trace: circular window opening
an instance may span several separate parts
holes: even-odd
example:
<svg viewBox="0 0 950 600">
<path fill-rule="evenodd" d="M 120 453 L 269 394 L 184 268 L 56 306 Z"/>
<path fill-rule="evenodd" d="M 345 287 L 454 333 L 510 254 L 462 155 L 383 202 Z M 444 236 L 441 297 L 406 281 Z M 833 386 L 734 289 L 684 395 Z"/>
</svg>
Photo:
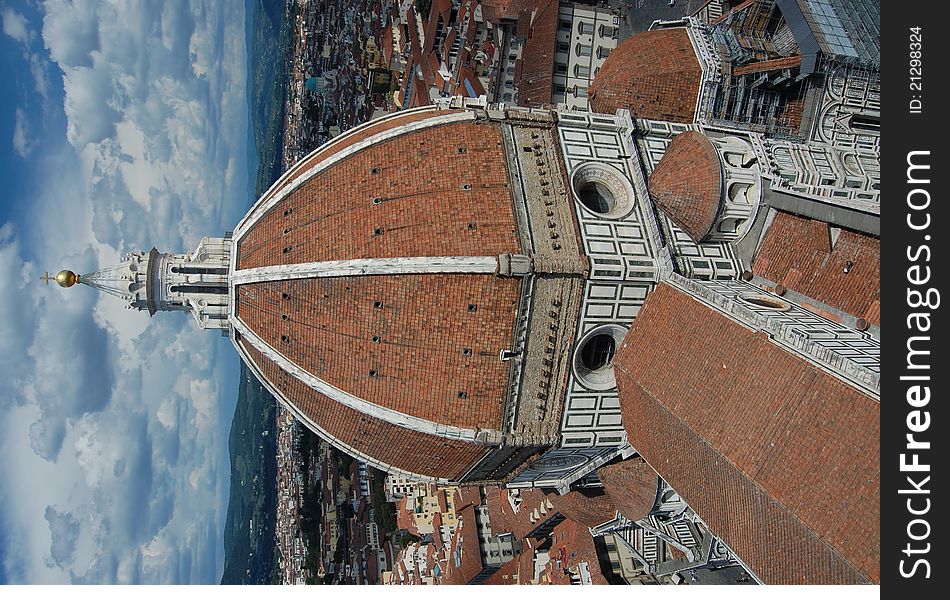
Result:
<svg viewBox="0 0 950 600">
<path fill-rule="evenodd" d="M 592 211 L 599 214 L 608 214 L 616 203 L 609 189 L 602 184 L 595 182 L 588 182 L 579 189 L 578 193 L 581 203 L 586 207 Z"/>
<path fill-rule="evenodd" d="M 604 218 L 619 219 L 628 215 L 634 208 L 635 197 L 632 185 L 625 175 L 614 167 L 603 163 L 593 162 L 587 162 L 577 167 L 571 179 L 573 191 L 577 200 L 587 211 Z"/>
<path fill-rule="evenodd" d="M 784 311 L 789 309 L 791 305 L 779 299 L 757 294 L 742 294 L 738 298 L 747 304 L 760 308 L 776 311 Z"/>
<path fill-rule="evenodd" d="M 589 370 L 594 371 L 605 367 L 611 364 L 615 352 L 616 344 L 613 337 L 608 334 L 599 334 L 590 339 L 581 349 L 581 363 Z"/>
<path fill-rule="evenodd" d="M 609 324 L 594 328 L 581 338 L 575 349 L 573 360 L 573 370 L 578 381 L 588 389 L 601 391 L 613 389 L 616 385 L 613 368 L 613 361 L 615 354 L 627 332 L 627 328 L 614 324 Z"/>
</svg>

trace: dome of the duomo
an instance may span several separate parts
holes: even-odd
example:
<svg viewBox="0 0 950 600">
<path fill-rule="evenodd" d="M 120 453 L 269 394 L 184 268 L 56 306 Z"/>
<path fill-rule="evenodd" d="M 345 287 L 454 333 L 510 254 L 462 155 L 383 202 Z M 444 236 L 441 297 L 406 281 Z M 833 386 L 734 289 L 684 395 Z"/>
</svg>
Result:
<svg viewBox="0 0 950 600">
<path fill-rule="evenodd" d="M 459 480 L 490 451 L 510 442 L 510 364 L 501 354 L 518 346 L 516 326 L 524 278 L 508 272 L 526 259 L 518 233 L 501 123 L 476 119 L 474 112 L 430 108 L 371 123 L 335 140 L 295 166 L 261 198 L 235 232 L 237 255 L 233 259 L 238 347 L 306 423 L 355 455 L 376 464 L 438 479 Z M 535 443 L 515 444 L 525 456 L 538 451 Z"/>
<path fill-rule="evenodd" d="M 666 151 L 649 178 L 649 192 L 656 205 L 696 242 L 700 241 L 713 229 L 719 209 L 722 195 L 722 171 L 720 155 L 709 138 L 697 131 L 686 131 L 673 138 Z"/>
<path fill-rule="evenodd" d="M 589 101 L 592 112 L 611 114 L 620 109 L 629 109 L 634 117 L 675 122 L 693 122 L 703 74 L 686 27 L 653 30 L 637 34 L 620 43 L 610 54 L 589 87 Z"/>
</svg>

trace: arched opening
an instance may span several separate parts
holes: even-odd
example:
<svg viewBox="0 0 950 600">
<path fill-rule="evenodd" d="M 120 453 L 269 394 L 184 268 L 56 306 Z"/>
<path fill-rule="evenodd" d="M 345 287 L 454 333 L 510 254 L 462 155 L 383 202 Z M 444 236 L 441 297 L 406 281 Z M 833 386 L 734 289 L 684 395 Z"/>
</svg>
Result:
<svg viewBox="0 0 950 600">
<path fill-rule="evenodd" d="M 625 175 L 613 166 L 597 162 L 587 162 L 576 168 L 571 178 L 573 191 L 576 199 L 587 211 L 601 217 L 611 219 L 619 219 L 628 215 L 634 208 L 635 203 L 632 185 Z"/>
<path fill-rule="evenodd" d="M 790 309 L 791 305 L 779 299 L 759 294 L 741 294 L 738 298 L 747 304 L 758 308 L 775 311 L 784 311 Z"/>
</svg>

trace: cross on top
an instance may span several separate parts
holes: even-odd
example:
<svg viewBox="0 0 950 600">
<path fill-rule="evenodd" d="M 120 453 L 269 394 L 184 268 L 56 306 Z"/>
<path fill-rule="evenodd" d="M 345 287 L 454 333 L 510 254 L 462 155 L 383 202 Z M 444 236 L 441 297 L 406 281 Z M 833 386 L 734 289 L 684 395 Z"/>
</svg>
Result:
<svg viewBox="0 0 950 600">
<path fill-rule="evenodd" d="M 48 286 L 50 281 L 55 281 L 55 276 L 51 277 L 47 271 L 44 276 L 39 279 L 44 280 L 45 280 L 46 285 Z"/>
</svg>

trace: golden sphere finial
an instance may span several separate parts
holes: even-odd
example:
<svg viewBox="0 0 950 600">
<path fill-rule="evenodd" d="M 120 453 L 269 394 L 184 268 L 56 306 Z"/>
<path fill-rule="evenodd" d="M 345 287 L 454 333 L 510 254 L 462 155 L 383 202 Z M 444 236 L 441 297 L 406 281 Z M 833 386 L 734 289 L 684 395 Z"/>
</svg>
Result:
<svg viewBox="0 0 950 600">
<path fill-rule="evenodd" d="M 78 281 L 79 277 L 75 273 L 70 270 L 61 270 L 55 277 L 56 282 L 62 287 L 67 288 L 72 286 Z"/>
</svg>

